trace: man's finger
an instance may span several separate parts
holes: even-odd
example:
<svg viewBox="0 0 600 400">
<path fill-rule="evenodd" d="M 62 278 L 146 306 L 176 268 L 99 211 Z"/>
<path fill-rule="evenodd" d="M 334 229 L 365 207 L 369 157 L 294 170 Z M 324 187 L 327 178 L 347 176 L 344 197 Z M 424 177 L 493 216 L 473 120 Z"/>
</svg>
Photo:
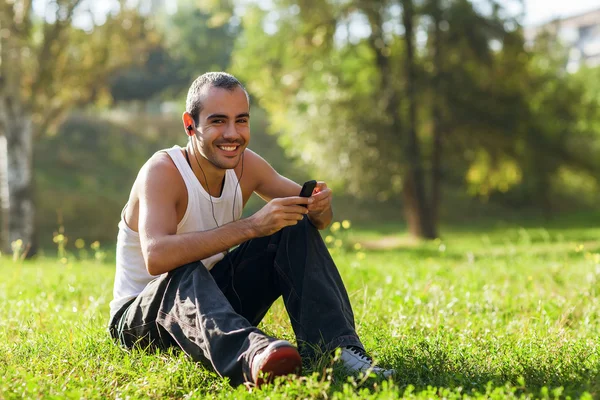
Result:
<svg viewBox="0 0 600 400">
<path fill-rule="evenodd" d="M 319 189 L 317 190 L 322 191 L 328 188 L 326 183 L 322 181 L 318 181 L 316 185 L 316 189 Z"/>
<path fill-rule="evenodd" d="M 307 213 L 307 207 L 302 206 L 295 204 L 293 205 L 286 206 L 282 209 L 285 213 L 296 214 L 302 214 L 302 215 Z"/>
<path fill-rule="evenodd" d="M 292 197 L 287 197 L 279 199 L 278 199 L 282 205 L 307 205 L 312 203 L 313 201 L 309 196 L 309 198 L 297 196 L 290 196 Z"/>
<path fill-rule="evenodd" d="M 307 208 L 309 212 L 317 212 L 319 213 L 324 211 L 328 209 L 329 207 L 328 205 L 322 204 L 324 205 L 310 206 Z"/>
<path fill-rule="evenodd" d="M 313 195 L 312 197 L 314 200 L 314 202 L 320 201 L 330 196 L 332 192 L 331 189 L 326 189 Z"/>
<path fill-rule="evenodd" d="M 284 219 L 284 226 L 292 226 L 297 224 L 301 218 L 300 219 L 294 218 L 287 218 L 289 219 Z"/>
<path fill-rule="evenodd" d="M 314 206 L 318 204 L 327 203 L 331 203 L 332 196 L 328 195 L 325 195 L 321 196 L 313 196 L 313 201 L 310 205 Z"/>
</svg>

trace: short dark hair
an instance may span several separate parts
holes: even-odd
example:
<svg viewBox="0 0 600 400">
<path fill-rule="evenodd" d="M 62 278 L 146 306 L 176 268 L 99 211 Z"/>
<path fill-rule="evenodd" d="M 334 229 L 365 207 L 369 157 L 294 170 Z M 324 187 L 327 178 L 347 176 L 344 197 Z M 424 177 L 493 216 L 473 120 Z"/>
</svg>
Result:
<svg viewBox="0 0 600 400">
<path fill-rule="evenodd" d="M 223 72 L 207 72 L 200 76 L 193 82 L 188 91 L 186 102 L 186 110 L 192 117 L 197 125 L 199 122 L 199 116 L 203 106 L 201 101 L 204 90 L 208 87 L 213 87 L 220 88 L 232 91 L 237 87 L 240 87 L 245 92 L 247 97 L 249 98 L 247 91 L 237 78 L 230 74 Z"/>
</svg>

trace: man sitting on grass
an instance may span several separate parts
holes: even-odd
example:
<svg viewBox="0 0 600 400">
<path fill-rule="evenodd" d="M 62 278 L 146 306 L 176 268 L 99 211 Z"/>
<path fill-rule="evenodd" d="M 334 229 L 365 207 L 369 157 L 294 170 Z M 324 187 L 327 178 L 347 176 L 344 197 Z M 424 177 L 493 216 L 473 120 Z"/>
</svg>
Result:
<svg viewBox="0 0 600 400">
<path fill-rule="evenodd" d="M 298 197 L 301 186 L 278 174 L 264 159 L 246 147 L 250 139 L 248 94 L 238 80 L 228 73 L 205 73 L 194 81 L 189 90 L 182 124 L 189 139 L 186 148 L 177 146 L 155 153 L 140 170 L 119 224 L 116 271 L 109 327 L 112 336 L 125 346 L 178 347 L 194 360 L 213 368 L 221 376 L 229 378 L 232 384 L 250 383 L 260 385 L 264 379 L 301 372 L 301 355 L 308 358 L 340 348 L 342 362 L 352 373 L 372 371 L 386 377 L 393 373 L 373 365 L 356 333 L 352 309 L 341 278 L 318 231 L 327 227 L 332 220 L 331 191 L 324 182 L 319 181 L 310 198 Z M 267 335 L 256 327 L 278 296 L 282 296 L 301 352 L 290 343 Z M 242 208 L 254 191 L 267 202 L 261 210 L 242 220 Z"/>
</svg>

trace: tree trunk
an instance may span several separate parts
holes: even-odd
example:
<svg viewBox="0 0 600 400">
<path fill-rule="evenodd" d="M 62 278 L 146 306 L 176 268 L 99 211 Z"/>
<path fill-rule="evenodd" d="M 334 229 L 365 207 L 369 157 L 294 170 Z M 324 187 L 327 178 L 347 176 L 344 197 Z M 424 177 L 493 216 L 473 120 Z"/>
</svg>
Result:
<svg viewBox="0 0 600 400">
<path fill-rule="evenodd" d="M 405 147 L 407 166 L 404 182 L 404 201 L 411 200 L 405 206 L 405 212 L 411 233 L 422 238 L 434 239 L 437 235 L 435 227 L 429 209 L 425 191 L 425 180 L 419 143 L 416 130 L 417 120 L 416 112 L 417 108 L 416 92 L 415 88 L 416 76 L 414 61 L 414 40 L 413 17 L 414 13 L 412 0 L 403 0 L 403 21 L 405 29 L 406 57 L 407 97 L 409 108 L 407 138 L 407 143 Z"/>
<path fill-rule="evenodd" d="M 9 204 L 8 176 L 7 143 L 6 137 L 0 134 L 0 210 L 1 208 L 0 217 L 1 224 L 0 227 L 0 250 L 4 253 L 10 253 L 11 249 L 9 238 L 9 217 L 10 213 Z"/>
<path fill-rule="evenodd" d="M 4 103 L 4 124 L 7 147 L 7 158 L 8 172 L 7 176 L 10 211 L 8 221 L 8 242 L 12 243 L 18 240 L 22 240 L 21 250 L 31 254 L 35 244 L 34 235 L 35 231 L 32 171 L 32 158 L 33 128 L 31 117 L 25 113 L 19 111 L 17 106 L 11 103 L 10 97 L 2 97 L 0 101 Z"/>
<path fill-rule="evenodd" d="M 0 7 L 0 23 L 10 27 L 7 35 L 0 35 L 0 128 L 6 140 L 6 151 L 0 158 L 6 167 L 6 173 L 3 178 L 7 181 L 2 190 L 3 198 L 3 213 L 8 214 L 7 222 L 3 220 L 3 225 L 8 225 L 8 232 L 5 246 L 10 248 L 13 243 L 21 240 L 19 252 L 33 255 L 35 229 L 34 224 L 34 207 L 32 181 L 32 170 L 33 126 L 30 107 L 22 96 L 23 51 L 28 33 L 31 26 L 29 18 L 31 2 L 27 1 L 22 3 L 20 7 L 14 7 L 9 2 Z M 8 202 L 4 199 L 8 188 Z"/>
<path fill-rule="evenodd" d="M 442 13 L 439 0 L 433 0 L 432 6 L 433 26 L 433 49 L 434 53 L 433 62 L 434 68 L 433 85 L 432 108 L 433 130 L 432 166 L 431 197 L 431 217 L 433 224 L 437 225 L 439 221 L 439 207 L 441 203 L 442 162 L 442 135 L 443 127 L 441 105 L 442 82 L 441 39 L 440 25 L 442 17 Z"/>
<path fill-rule="evenodd" d="M 402 194 L 403 202 L 403 210 L 409 233 L 415 237 L 424 237 L 423 227 L 421 221 L 419 201 L 416 196 L 416 192 L 413 178 L 410 173 L 405 173 L 403 180 Z"/>
</svg>

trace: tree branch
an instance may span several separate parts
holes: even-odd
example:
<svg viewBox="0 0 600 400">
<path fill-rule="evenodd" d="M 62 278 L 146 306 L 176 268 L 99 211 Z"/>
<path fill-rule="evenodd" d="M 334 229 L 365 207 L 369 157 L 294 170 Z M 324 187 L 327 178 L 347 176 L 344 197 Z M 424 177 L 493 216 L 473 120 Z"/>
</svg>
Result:
<svg viewBox="0 0 600 400">
<path fill-rule="evenodd" d="M 66 17 L 60 20 L 61 8 L 59 4 L 55 14 L 56 20 L 54 24 L 45 26 L 44 33 L 44 39 L 37 58 L 38 72 L 33 82 L 29 106 L 32 107 L 35 105 L 35 95 L 43 85 L 48 85 L 52 77 L 52 69 L 45 66 L 50 64 L 45 62 L 52 56 L 59 57 L 61 53 L 65 51 L 67 47 L 64 43 L 60 43 L 63 45 L 53 46 L 59 41 L 64 30 L 69 28 L 74 11 L 81 2 L 81 0 L 74 0 L 68 7 Z M 51 54 L 54 46 L 56 49 L 56 54 Z"/>
</svg>

